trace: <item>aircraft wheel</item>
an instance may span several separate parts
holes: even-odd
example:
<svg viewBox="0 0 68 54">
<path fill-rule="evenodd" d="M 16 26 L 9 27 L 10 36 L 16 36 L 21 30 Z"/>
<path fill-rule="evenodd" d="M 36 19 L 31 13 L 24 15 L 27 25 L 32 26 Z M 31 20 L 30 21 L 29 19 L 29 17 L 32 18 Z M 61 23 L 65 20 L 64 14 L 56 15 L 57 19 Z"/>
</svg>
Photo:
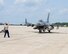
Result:
<svg viewBox="0 0 68 54">
<path fill-rule="evenodd" d="M 39 33 L 42 33 L 41 29 L 39 29 Z"/>
<path fill-rule="evenodd" d="M 42 31 L 45 32 L 45 30 Z"/>
<path fill-rule="evenodd" d="M 48 30 L 49 33 L 52 31 Z"/>
</svg>

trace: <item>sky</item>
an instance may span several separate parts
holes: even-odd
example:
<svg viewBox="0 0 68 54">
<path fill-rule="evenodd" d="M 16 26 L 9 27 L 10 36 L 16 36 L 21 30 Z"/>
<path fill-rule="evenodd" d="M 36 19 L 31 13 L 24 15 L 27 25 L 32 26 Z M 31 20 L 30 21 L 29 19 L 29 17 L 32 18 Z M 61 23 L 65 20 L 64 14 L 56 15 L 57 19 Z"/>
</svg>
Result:
<svg viewBox="0 0 68 54">
<path fill-rule="evenodd" d="M 50 13 L 50 21 L 51 23 L 58 22 L 68 22 L 68 0 L 0 0 L 0 22 L 4 22 L 2 23 L 6 22 L 13 23 L 24 23 L 25 19 L 25 17 L 28 21 L 28 22 L 32 23 L 36 23 L 39 22 L 37 21 L 41 19 L 45 21 L 46 21 L 48 13 L 49 11 Z"/>
</svg>

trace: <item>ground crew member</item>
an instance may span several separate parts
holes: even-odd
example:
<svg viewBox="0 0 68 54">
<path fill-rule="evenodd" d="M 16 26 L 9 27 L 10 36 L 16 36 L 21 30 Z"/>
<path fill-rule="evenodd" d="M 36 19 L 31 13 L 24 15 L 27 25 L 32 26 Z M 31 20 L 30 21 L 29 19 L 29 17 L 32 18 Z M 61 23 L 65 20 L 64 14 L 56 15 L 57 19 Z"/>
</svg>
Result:
<svg viewBox="0 0 68 54">
<path fill-rule="evenodd" d="M 5 23 L 4 28 L 4 37 L 5 39 L 7 33 L 8 38 L 10 38 L 9 33 L 8 27 L 9 27 L 8 23 Z"/>
</svg>

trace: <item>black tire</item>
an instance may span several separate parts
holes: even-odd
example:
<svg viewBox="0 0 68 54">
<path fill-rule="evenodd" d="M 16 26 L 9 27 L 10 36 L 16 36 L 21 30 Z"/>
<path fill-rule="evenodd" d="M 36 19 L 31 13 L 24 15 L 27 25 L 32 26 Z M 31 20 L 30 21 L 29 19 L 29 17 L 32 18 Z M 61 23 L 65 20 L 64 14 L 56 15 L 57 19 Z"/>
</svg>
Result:
<svg viewBox="0 0 68 54">
<path fill-rule="evenodd" d="M 39 33 L 42 33 L 41 29 L 39 29 Z"/>
<path fill-rule="evenodd" d="M 48 30 L 49 33 L 52 31 Z"/>
<path fill-rule="evenodd" d="M 34 27 L 33 23 L 32 26 L 33 27 Z"/>
<path fill-rule="evenodd" d="M 42 31 L 45 32 L 45 30 Z"/>
</svg>

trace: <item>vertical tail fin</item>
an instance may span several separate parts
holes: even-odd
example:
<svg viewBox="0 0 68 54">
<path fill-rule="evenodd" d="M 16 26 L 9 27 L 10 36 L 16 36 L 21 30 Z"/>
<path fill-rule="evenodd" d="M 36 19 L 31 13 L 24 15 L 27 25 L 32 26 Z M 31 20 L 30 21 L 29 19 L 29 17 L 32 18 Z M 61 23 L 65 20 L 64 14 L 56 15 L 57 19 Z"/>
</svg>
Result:
<svg viewBox="0 0 68 54">
<path fill-rule="evenodd" d="M 25 25 L 27 25 L 27 19 L 25 19 Z"/>
<path fill-rule="evenodd" d="M 47 19 L 47 23 L 49 23 L 49 21 L 50 13 L 48 13 Z"/>
</svg>

